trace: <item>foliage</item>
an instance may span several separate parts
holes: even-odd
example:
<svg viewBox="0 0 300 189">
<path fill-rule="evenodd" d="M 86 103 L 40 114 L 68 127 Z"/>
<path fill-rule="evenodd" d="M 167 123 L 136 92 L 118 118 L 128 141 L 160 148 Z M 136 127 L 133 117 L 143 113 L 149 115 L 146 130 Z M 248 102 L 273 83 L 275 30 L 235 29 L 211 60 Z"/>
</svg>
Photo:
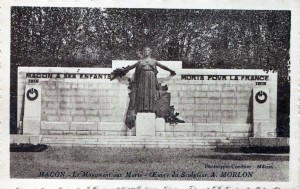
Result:
<svg viewBox="0 0 300 189">
<path fill-rule="evenodd" d="M 13 7 L 12 12 L 12 61 L 18 65 L 27 65 L 38 66 L 45 64 L 49 66 L 73 66 L 72 62 L 76 61 L 83 66 L 90 64 L 96 66 L 105 66 L 106 60 L 121 59 L 137 59 L 139 50 L 146 45 L 155 48 L 157 58 L 161 60 L 182 60 L 191 67 L 202 65 L 208 68 L 230 65 L 236 68 L 259 68 L 276 70 L 286 67 L 289 57 L 290 11 L 260 11 L 214 10 L 184 10 L 162 9 L 125 9 L 67 8 Z"/>
</svg>

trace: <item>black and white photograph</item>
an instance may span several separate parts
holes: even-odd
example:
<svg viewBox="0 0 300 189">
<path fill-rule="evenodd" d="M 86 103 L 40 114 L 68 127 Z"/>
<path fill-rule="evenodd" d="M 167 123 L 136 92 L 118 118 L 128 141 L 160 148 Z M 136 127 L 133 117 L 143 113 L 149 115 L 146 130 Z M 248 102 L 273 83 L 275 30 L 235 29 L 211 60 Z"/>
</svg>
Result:
<svg viewBox="0 0 300 189">
<path fill-rule="evenodd" d="M 202 181 L 218 181 L 288 183 L 293 187 L 300 186 L 295 181 L 295 151 L 293 146 L 297 143 L 294 133 L 298 123 L 294 116 L 296 102 L 291 101 L 298 80 L 291 75 L 294 62 L 292 55 L 292 47 L 293 11 L 285 8 L 281 9 L 192 8 L 152 7 L 134 8 L 102 6 L 87 6 L 83 2 L 81 6 L 67 6 L 15 5 L 9 6 L 9 70 L 2 69 L 9 75 L 8 107 L 7 111 L 8 149 L 9 179 L 24 179 L 61 181 L 65 180 L 80 181 L 165 181 L 198 181 L 188 187 L 201 186 Z"/>
</svg>

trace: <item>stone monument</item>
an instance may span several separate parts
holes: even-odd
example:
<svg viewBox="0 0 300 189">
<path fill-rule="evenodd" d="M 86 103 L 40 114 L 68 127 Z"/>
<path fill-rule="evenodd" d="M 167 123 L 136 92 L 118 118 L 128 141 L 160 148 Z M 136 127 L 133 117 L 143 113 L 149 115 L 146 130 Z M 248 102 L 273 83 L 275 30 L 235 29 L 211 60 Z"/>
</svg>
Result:
<svg viewBox="0 0 300 189">
<path fill-rule="evenodd" d="M 176 72 L 176 75 L 172 76 L 169 71 L 164 70 L 157 66 L 157 86 L 154 93 L 156 97 L 152 112 L 132 112 L 136 115 L 135 126 L 130 129 L 125 125 L 129 104 L 136 84 L 134 81 L 136 69 L 132 69 L 125 76 L 110 80 L 114 77 L 111 73 L 118 68 L 123 71 L 127 66 L 135 65 L 138 61 L 120 60 L 113 60 L 111 68 L 74 68 L 52 67 L 18 67 L 18 119 L 20 123 L 18 128 L 21 134 L 24 128 L 24 135 L 14 136 L 12 142 L 19 137 L 31 142 L 32 136 L 40 136 L 45 144 L 64 145 L 65 138 L 77 137 L 87 141 L 82 142 L 70 141 L 73 145 L 134 146 L 157 147 L 152 140 L 156 140 L 160 147 L 188 147 L 186 148 L 229 145 L 233 147 L 238 146 L 259 145 L 264 146 L 279 145 L 283 142 L 288 143 L 286 139 L 275 136 L 277 112 L 277 73 L 267 72 L 262 70 L 230 69 L 183 69 L 181 61 L 158 61 Z M 174 113 L 174 106 L 180 114 L 177 118 L 186 122 L 174 124 L 177 113 Z M 102 145 L 89 141 L 93 136 L 104 143 Z M 158 141 L 166 141 L 167 137 L 168 144 L 161 145 Z M 144 113 L 149 121 L 149 125 L 145 123 Z"/>
<path fill-rule="evenodd" d="M 155 60 L 151 58 L 151 49 L 147 47 L 143 50 L 144 54 L 144 59 L 139 60 L 138 62 L 134 64 L 121 69 L 117 69 L 112 72 L 112 76 L 111 81 L 117 77 L 122 77 L 131 70 L 135 68 L 134 78 L 130 82 L 129 87 L 128 87 L 131 91 L 129 94 L 130 99 L 129 106 L 127 111 L 125 123 L 130 129 L 136 126 L 137 136 L 151 135 L 155 136 L 155 116 L 164 117 L 166 121 L 171 122 L 184 122 L 178 119 L 174 113 L 174 108 L 170 106 L 170 95 L 166 94 L 167 86 L 161 86 L 157 79 L 157 74 L 158 72 L 156 67 L 159 67 L 165 70 L 170 72 L 171 76 L 176 75 L 175 71 L 172 70 Z"/>
</svg>

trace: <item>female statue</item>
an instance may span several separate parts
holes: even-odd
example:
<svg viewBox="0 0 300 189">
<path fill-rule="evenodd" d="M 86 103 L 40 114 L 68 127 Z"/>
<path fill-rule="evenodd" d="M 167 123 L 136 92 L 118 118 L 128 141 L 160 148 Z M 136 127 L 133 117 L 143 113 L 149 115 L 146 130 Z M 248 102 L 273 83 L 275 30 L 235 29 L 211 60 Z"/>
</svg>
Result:
<svg viewBox="0 0 300 189">
<path fill-rule="evenodd" d="M 135 117 L 137 112 L 148 112 L 155 113 L 155 103 L 159 98 L 158 90 L 160 86 L 157 80 L 157 66 L 165 70 L 169 71 L 171 75 L 176 75 L 175 71 L 174 71 L 163 65 L 154 59 L 151 58 L 151 54 L 152 50 L 148 47 L 145 47 L 143 51 L 144 58 L 140 60 L 136 63 L 123 69 L 118 69 L 113 71 L 112 75 L 112 79 L 119 76 L 122 77 L 132 69 L 135 68 L 134 80 L 132 82 L 130 88 L 131 89 L 129 106 L 126 117 L 125 124 L 131 129 L 134 125 Z"/>
</svg>

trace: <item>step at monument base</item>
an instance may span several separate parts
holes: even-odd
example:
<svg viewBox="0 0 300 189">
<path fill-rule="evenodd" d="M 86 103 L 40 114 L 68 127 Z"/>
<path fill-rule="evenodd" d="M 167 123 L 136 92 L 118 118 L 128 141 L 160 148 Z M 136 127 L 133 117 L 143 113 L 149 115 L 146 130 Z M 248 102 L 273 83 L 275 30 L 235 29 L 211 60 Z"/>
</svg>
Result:
<svg viewBox="0 0 300 189">
<path fill-rule="evenodd" d="M 94 147 L 127 147 L 150 148 L 212 148 L 225 147 L 236 148 L 245 146 L 249 146 L 249 140 L 244 138 L 239 138 L 229 139 L 225 137 L 172 137 L 168 138 L 168 137 L 149 136 L 145 137 L 141 136 L 97 136 L 59 135 L 42 135 L 41 143 L 51 146 L 71 146 Z"/>
</svg>

